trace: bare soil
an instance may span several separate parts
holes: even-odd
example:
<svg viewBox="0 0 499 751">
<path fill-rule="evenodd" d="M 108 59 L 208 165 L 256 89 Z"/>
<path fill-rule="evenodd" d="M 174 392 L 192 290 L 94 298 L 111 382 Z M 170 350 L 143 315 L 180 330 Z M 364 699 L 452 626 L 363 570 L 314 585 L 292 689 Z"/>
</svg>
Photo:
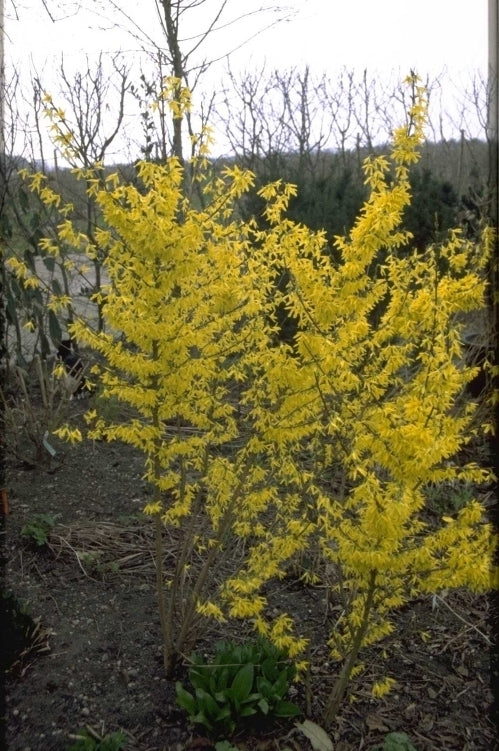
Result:
<svg viewBox="0 0 499 751">
<path fill-rule="evenodd" d="M 122 728 L 128 734 L 127 751 L 207 750 L 215 747 L 199 728 L 192 727 L 176 704 L 174 684 L 164 676 L 151 551 L 151 532 L 140 512 L 148 498 L 148 488 L 142 479 L 142 456 L 126 445 L 86 442 L 76 446 L 53 444 L 58 453 L 49 466 L 28 467 L 11 459 L 7 475 L 8 514 L 4 519 L 6 533 L 3 548 L 5 570 L 4 587 L 30 615 L 22 627 L 26 638 L 16 646 L 12 630 L 6 631 L 1 645 L 6 657 L 5 696 L 5 747 L 11 751 L 66 751 L 77 729 L 88 727 L 99 737 Z M 458 590 L 438 599 L 423 598 L 398 612 L 396 633 L 364 654 L 368 678 L 384 673 L 396 677 L 398 683 L 388 696 L 375 702 L 361 679 L 352 682 L 351 695 L 329 732 L 335 751 L 369 750 L 391 731 L 405 731 L 418 751 L 492 751 L 498 748 L 496 730 L 491 721 L 489 598 Z M 306 685 L 298 685 L 293 699 L 304 708 L 305 716 L 319 724 L 336 669 L 329 661 L 324 643 L 332 619 L 323 588 L 305 587 L 291 578 L 281 583 L 274 594 L 298 612 L 303 633 L 311 636 L 312 668 Z M 310 751 L 310 743 L 291 722 L 267 728 L 255 728 L 232 740 L 247 751 Z M 47 545 L 39 546 L 20 532 L 38 513 L 56 517 Z M 215 631 L 205 634 L 205 650 L 220 635 Z M 71 402 L 75 416 L 83 411 L 85 404 Z"/>
</svg>

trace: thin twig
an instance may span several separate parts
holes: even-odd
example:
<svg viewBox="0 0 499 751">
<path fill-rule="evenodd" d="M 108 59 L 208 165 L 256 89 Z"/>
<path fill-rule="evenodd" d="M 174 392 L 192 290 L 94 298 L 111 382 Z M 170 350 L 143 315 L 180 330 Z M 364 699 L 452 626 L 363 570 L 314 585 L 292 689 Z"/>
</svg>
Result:
<svg viewBox="0 0 499 751">
<path fill-rule="evenodd" d="M 70 543 L 65 538 L 59 537 L 60 541 L 62 541 L 65 545 L 71 549 L 75 556 L 77 560 L 79 566 L 84 574 L 87 578 L 91 578 L 87 572 L 86 571 L 81 562 L 80 557 L 78 553 Z"/>
<path fill-rule="evenodd" d="M 489 646 L 492 643 L 488 636 L 481 631 L 475 626 L 467 621 L 448 604 L 445 599 L 436 594 L 432 596 L 437 600 L 442 603 L 461 621 L 469 628 L 470 628 L 477 632 L 486 642 Z"/>
</svg>

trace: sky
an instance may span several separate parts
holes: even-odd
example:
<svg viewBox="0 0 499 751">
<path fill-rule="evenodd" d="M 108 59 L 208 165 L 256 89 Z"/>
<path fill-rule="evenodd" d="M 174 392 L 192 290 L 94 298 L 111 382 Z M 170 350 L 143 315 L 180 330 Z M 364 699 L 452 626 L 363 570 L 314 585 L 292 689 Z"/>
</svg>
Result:
<svg viewBox="0 0 499 751">
<path fill-rule="evenodd" d="M 229 7 L 234 15 L 249 14 L 263 4 L 268 12 L 246 16 L 242 21 L 211 35 L 202 52 L 209 59 L 222 58 L 209 70 L 213 87 L 223 78 L 227 63 L 224 55 L 234 49 L 230 59 L 232 70 L 259 70 L 264 62 L 267 69 L 309 65 L 312 72 L 333 74 L 342 68 L 367 72 L 381 76 L 399 75 L 402 80 L 410 70 L 416 70 L 422 77 L 447 75 L 452 82 L 451 97 L 478 72 L 485 81 L 488 64 L 488 0 L 325 0 L 230 0 Z M 102 51 L 108 53 L 121 51 L 129 60 L 134 60 L 148 36 L 161 46 L 162 41 L 153 0 L 115 0 L 129 20 L 109 8 L 109 0 L 5 0 L 6 26 L 6 63 L 27 76 L 34 71 L 49 82 L 63 54 L 66 65 L 78 70 L 83 56 L 95 57 Z M 203 29 L 209 11 L 219 6 L 220 0 L 206 0 L 189 18 L 189 35 L 193 38 Z M 273 9 L 277 4 L 288 7 L 287 20 L 273 25 L 277 17 Z M 82 2 L 93 9 L 92 13 L 81 11 Z"/>
<path fill-rule="evenodd" d="M 363 0 L 299 0 L 293 4 L 299 12 L 293 21 L 276 28 L 264 47 L 266 55 L 278 64 L 308 63 L 315 68 L 323 70 L 340 67 L 376 69 L 385 72 L 399 68 L 406 72 L 412 67 L 422 74 L 429 72 L 439 72 L 444 66 L 459 71 L 473 69 L 487 69 L 487 0 Z"/>
<path fill-rule="evenodd" d="M 487 69 L 487 0 L 290 0 L 283 0 L 282 5 L 286 5 L 295 14 L 289 20 L 256 37 L 237 53 L 237 57 L 243 62 L 264 57 L 271 64 L 285 67 L 304 63 L 321 70 L 343 66 L 385 70 L 415 68 L 420 72 L 439 71 L 445 67 L 459 71 L 469 69 Z M 104 7 L 100 15 L 77 11 L 78 3 L 73 0 L 6 0 L 7 49 L 13 58 L 27 64 L 31 56 L 39 64 L 62 52 L 68 57 L 87 52 L 133 48 L 133 39 L 109 27 L 119 20 L 117 14 L 105 10 L 105 0 L 92 0 L 87 6 Z M 242 40 L 245 35 L 272 21 L 274 16 L 270 12 L 253 19 L 247 18 L 240 28 L 233 27 L 212 37 L 215 51 L 224 51 L 230 48 L 234 37 Z M 120 6 L 153 36 L 157 27 L 153 0 L 120 0 Z M 278 4 L 257 0 L 232 0 L 232 8 L 252 10 L 261 4 L 267 7 Z M 206 0 L 205 9 L 215 8 L 220 0 Z M 204 11 L 202 7 L 195 14 L 202 20 Z"/>
</svg>

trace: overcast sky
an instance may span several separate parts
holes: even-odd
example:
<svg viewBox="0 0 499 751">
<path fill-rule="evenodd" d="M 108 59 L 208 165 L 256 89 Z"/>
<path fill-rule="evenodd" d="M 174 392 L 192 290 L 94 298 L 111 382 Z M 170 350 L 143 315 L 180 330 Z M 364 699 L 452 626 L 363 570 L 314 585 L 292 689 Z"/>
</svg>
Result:
<svg viewBox="0 0 499 751">
<path fill-rule="evenodd" d="M 388 70 L 415 68 L 421 73 L 438 72 L 445 67 L 459 71 L 473 69 L 487 70 L 487 0 L 331 0 L 283 0 L 282 4 L 295 11 L 294 17 L 256 37 L 239 52 L 236 59 L 242 64 L 251 59 L 267 59 L 271 65 L 286 67 L 304 62 L 321 71 L 342 67 Z M 8 52 L 16 62 L 27 64 L 32 56 L 39 64 L 63 51 L 66 56 L 75 56 L 83 51 L 89 53 L 133 48 L 133 39 L 109 28 L 113 22 L 122 22 L 116 14 L 104 12 L 101 16 L 76 11 L 78 4 L 75 0 L 46 0 L 46 4 L 56 20 L 52 21 L 40 0 L 6 0 Z M 233 27 L 212 37 L 214 51 L 226 51 L 236 41 L 242 40 L 245 34 L 271 22 L 274 16 L 270 14 L 247 20 L 239 28 Z M 120 0 L 119 5 L 148 32 L 155 34 L 156 20 L 153 0 Z M 251 10 L 262 4 L 267 6 L 278 4 L 254 0 L 231 0 L 235 13 Z M 207 0 L 206 9 L 217 7 L 219 0 Z M 105 0 L 93 0 L 94 7 L 105 6 Z"/>
<path fill-rule="evenodd" d="M 226 20 L 251 12 L 263 5 L 268 12 L 246 16 L 243 21 L 211 35 L 202 49 L 202 57 L 209 59 L 222 58 L 205 79 L 216 90 L 226 70 L 225 53 L 235 50 L 230 58 L 232 70 L 260 70 L 264 62 L 267 68 L 289 69 L 294 66 L 309 65 L 315 74 L 327 73 L 334 77 L 335 72 L 343 68 L 402 79 L 413 69 L 424 78 L 446 75 L 452 84 L 445 86 L 446 96 L 458 97 L 477 72 L 486 81 L 488 62 L 488 0 L 335 0 L 230 0 Z M 101 53 L 122 52 L 128 63 L 134 63 L 150 37 L 159 47 L 164 45 L 153 0 L 114 0 L 128 18 L 109 10 L 111 0 L 6 0 L 6 62 L 28 79 L 34 72 L 40 76 L 45 86 L 57 69 L 62 52 L 67 70 L 85 70 L 82 55 L 93 57 Z M 190 12 L 187 36 L 193 38 L 205 28 L 207 19 L 220 4 L 220 0 L 206 0 L 198 10 Z M 272 25 L 276 18 L 275 8 L 278 4 L 288 9 L 288 20 Z M 81 10 L 82 4 L 93 9 L 92 13 Z M 183 50 L 191 43 L 185 40 Z"/>
<path fill-rule="evenodd" d="M 332 67 L 363 68 L 387 70 L 416 68 L 420 73 L 438 72 L 445 66 L 458 70 L 474 68 L 487 69 L 487 0 L 383 0 L 296 0 L 295 7 L 300 9 L 294 21 L 276 28 L 273 37 L 265 45 L 266 54 L 277 62 L 305 62 L 324 70 Z"/>
</svg>

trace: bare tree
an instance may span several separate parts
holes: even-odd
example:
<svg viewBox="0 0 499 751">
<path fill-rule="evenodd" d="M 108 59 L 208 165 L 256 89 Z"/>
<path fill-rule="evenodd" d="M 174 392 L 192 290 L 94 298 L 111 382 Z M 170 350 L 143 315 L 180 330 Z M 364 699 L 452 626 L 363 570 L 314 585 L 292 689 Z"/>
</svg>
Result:
<svg viewBox="0 0 499 751">
<path fill-rule="evenodd" d="M 142 17 L 136 17 L 124 9 L 123 5 L 115 0 L 101 0 L 97 4 L 102 22 L 115 25 L 127 30 L 140 46 L 143 53 L 149 56 L 154 62 L 153 76 L 158 76 L 153 90 L 157 91 L 157 82 L 167 77 L 173 77 L 179 84 L 172 89 L 174 105 L 178 105 L 175 115 L 170 109 L 171 153 L 183 163 L 186 154 L 185 142 L 188 137 L 192 141 L 197 134 L 193 122 L 193 114 L 180 106 L 186 89 L 193 93 L 197 91 L 208 68 L 217 61 L 227 58 L 256 35 L 291 16 L 292 12 L 285 8 L 271 4 L 261 5 L 241 11 L 241 4 L 235 0 L 155 0 L 151 6 L 155 8 L 157 23 L 152 32 L 146 29 Z M 231 36 L 235 41 L 209 55 L 204 51 L 208 42 L 219 33 L 229 29 L 234 32 Z M 201 126 L 205 125 L 205 120 L 212 107 L 212 95 L 205 102 L 199 102 L 197 114 L 201 117 Z M 261 18 L 263 23 L 248 34 L 244 31 L 246 24 Z M 161 147 L 167 142 L 166 133 L 162 132 Z M 182 116 L 178 116 L 180 109 Z"/>
<path fill-rule="evenodd" d="M 59 70 L 59 87 L 61 102 L 66 108 L 61 107 L 51 96 L 46 105 L 59 140 L 67 140 L 71 147 L 63 152 L 67 160 L 74 166 L 92 169 L 92 180 L 99 179 L 104 188 L 104 164 L 109 150 L 121 131 L 125 112 L 125 99 L 130 87 L 128 68 L 120 56 L 113 56 L 110 61 L 111 67 L 109 76 L 105 70 L 101 54 L 93 67 L 87 58 L 86 70 L 70 74 L 62 58 Z M 96 205 L 88 190 L 79 192 L 76 203 L 79 223 L 96 250 L 92 261 L 94 272 L 94 283 L 88 288 L 89 293 L 99 291 L 102 281 L 102 255 L 99 251 L 95 233 L 98 220 Z M 33 85 L 35 102 L 40 102 L 44 97 L 44 87 L 40 79 L 34 78 Z M 98 305 L 98 330 L 103 328 L 102 308 Z M 56 178 L 60 183 L 58 164 L 56 159 Z"/>
<path fill-rule="evenodd" d="M 111 68 L 110 72 L 104 71 L 102 53 L 93 68 L 88 59 L 84 73 L 78 71 L 72 76 L 67 72 L 63 58 L 59 70 L 60 90 L 69 105 L 73 122 L 67 124 L 71 131 L 74 148 L 85 167 L 93 166 L 98 163 L 103 163 L 107 153 L 117 136 L 123 123 L 124 113 L 125 97 L 130 85 L 127 67 L 119 55 L 112 56 L 108 62 Z"/>
<path fill-rule="evenodd" d="M 321 88 L 321 98 L 325 106 L 330 111 L 332 123 L 331 130 L 331 146 L 340 152 L 344 164 L 346 159 L 346 153 L 352 134 L 353 113 L 355 89 L 353 72 L 342 68 L 335 83 L 328 78 L 324 79 Z"/>
</svg>

